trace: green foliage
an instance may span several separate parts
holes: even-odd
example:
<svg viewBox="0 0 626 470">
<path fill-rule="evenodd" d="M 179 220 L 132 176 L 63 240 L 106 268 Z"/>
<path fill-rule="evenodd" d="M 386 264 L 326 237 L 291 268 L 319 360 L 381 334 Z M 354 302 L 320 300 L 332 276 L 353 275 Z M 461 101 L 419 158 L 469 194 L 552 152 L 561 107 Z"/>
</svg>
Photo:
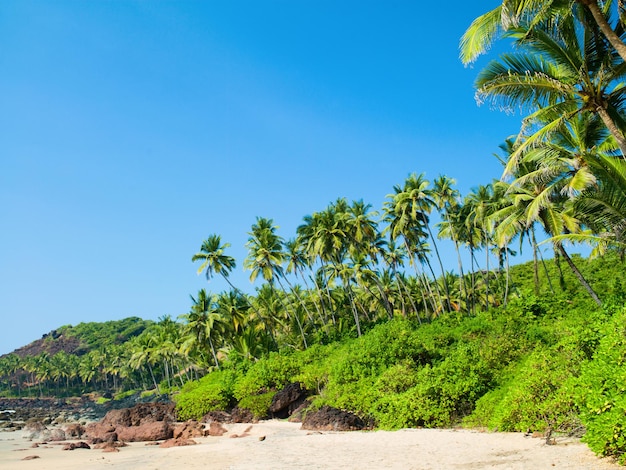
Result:
<svg viewBox="0 0 626 470">
<path fill-rule="evenodd" d="M 195 382 L 189 382 L 184 386 L 179 394 L 175 397 L 176 407 L 179 419 L 183 420 L 192 419 L 201 419 L 206 413 L 216 410 L 226 410 L 232 402 L 234 382 L 236 378 L 234 370 L 220 370 L 212 373 Z"/>
<path fill-rule="evenodd" d="M 77 338 L 86 346 L 86 350 L 105 347 L 116 344 L 122 344 L 130 339 L 139 335 L 154 322 L 141 319 L 137 317 L 124 318 L 126 319 L 103 322 L 93 322 L 81 323 L 75 326 L 64 326 L 58 331 Z"/>
<path fill-rule="evenodd" d="M 571 432 L 581 426 L 576 414 L 573 393 L 573 380 L 578 375 L 582 358 L 580 352 L 571 349 L 555 348 L 539 348 L 528 355 L 512 374 L 508 382 L 484 395 L 477 401 L 475 412 L 466 420 L 467 424 L 505 431 L 544 431 L 549 430 Z"/>
<path fill-rule="evenodd" d="M 257 395 L 253 395 L 242 398 L 238 403 L 238 407 L 244 409 L 251 411 L 255 419 L 263 419 L 268 417 L 269 413 L 269 408 L 276 393 L 274 390 Z"/>
<path fill-rule="evenodd" d="M 620 459 L 621 463 L 626 463 L 626 309 L 622 308 L 622 311 L 615 315 L 610 322 L 606 323 L 601 331 L 602 338 L 596 353 L 591 361 L 584 365 L 577 389 L 579 393 L 577 399 L 581 412 L 581 419 L 587 430 L 584 439 L 591 449 L 599 454 L 614 456 Z"/>
</svg>

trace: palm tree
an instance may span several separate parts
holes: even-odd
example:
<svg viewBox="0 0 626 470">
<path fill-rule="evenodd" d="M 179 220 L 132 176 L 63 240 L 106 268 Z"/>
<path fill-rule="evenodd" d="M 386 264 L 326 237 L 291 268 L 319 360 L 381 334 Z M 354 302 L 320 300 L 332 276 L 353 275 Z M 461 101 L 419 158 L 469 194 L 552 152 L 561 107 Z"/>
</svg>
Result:
<svg viewBox="0 0 626 470">
<path fill-rule="evenodd" d="M 244 262 L 244 268 L 251 270 L 250 279 L 253 283 L 260 274 L 269 284 L 273 288 L 274 281 L 277 281 L 284 293 L 285 291 L 281 279 L 284 273 L 282 266 L 285 256 L 282 248 L 284 240 L 276 234 L 276 227 L 271 219 L 257 217 L 257 221 L 252 227 L 248 241 L 246 244 L 250 252 Z M 303 326 L 297 316 L 296 317 L 305 349 L 308 348 Z M 282 300 L 282 297 L 279 297 L 285 311 L 289 310 Z"/>
<path fill-rule="evenodd" d="M 233 290 L 237 290 L 231 283 L 228 277 L 230 273 L 236 266 L 235 259 L 223 253 L 230 245 L 229 243 L 221 244 L 221 236 L 213 234 L 203 241 L 199 252 L 192 256 L 192 262 L 199 261 L 203 261 L 198 270 L 198 274 L 205 272 L 208 281 L 216 274 L 220 274 Z"/>
<path fill-rule="evenodd" d="M 438 238 L 450 238 L 453 242 L 457 256 L 457 262 L 459 270 L 459 290 L 461 296 L 465 296 L 465 279 L 458 237 L 456 233 L 455 225 L 459 224 L 453 220 L 460 212 L 460 194 L 458 190 L 454 188 L 456 181 L 444 175 L 440 175 L 433 183 L 433 198 L 442 217 L 442 222 L 439 223 Z M 466 306 L 470 305 L 466 298 Z"/>
<path fill-rule="evenodd" d="M 388 195 L 384 207 L 385 212 L 384 219 L 388 224 L 385 230 L 389 232 L 390 241 L 394 241 L 401 236 L 409 257 L 409 263 L 413 265 L 417 275 L 423 283 L 426 290 L 430 289 L 429 282 L 418 272 L 417 261 L 427 264 L 431 272 L 435 276 L 427 254 L 428 246 L 424 242 L 430 233 L 432 239 L 432 233 L 428 224 L 428 214 L 435 203 L 430 197 L 429 182 L 424 179 L 422 174 L 418 177 L 413 173 L 405 181 L 404 186 L 394 186 L 394 193 Z M 437 289 L 437 297 L 441 305 L 442 297 Z"/>
<path fill-rule="evenodd" d="M 528 24 L 531 30 L 542 23 L 550 22 L 558 26 L 562 20 L 575 15 L 579 17 L 591 15 L 592 21 L 588 21 L 587 28 L 598 28 L 622 59 L 626 62 L 626 45 L 621 37 L 624 29 L 622 18 L 623 2 L 588 0 L 503 0 L 499 6 L 475 19 L 463 36 L 460 43 L 462 61 L 466 64 L 472 62 L 480 55 L 488 50 L 493 42 L 512 27 L 516 27 L 522 24 Z"/>
<path fill-rule="evenodd" d="M 200 289 L 196 298 L 190 296 L 193 303 L 191 310 L 188 314 L 182 316 L 187 322 L 185 328 L 189 337 L 184 344 L 183 351 L 188 351 L 197 350 L 201 358 L 204 358 L 203 350 L 208 344 L 214 365 L 218 370 L 220 367 L 213 338 L 220 323 L 220 317 L 217 311 L 216 295 L 208 295 L 205 289 Z"/>
<path fill-rule="evenodd" d="M 626 75 L 626 65 L 610 48 L 604 39 L 592 29 L 583 27 L 572 15 L 558 22 L 558 27 L 531 28 L 524 25 L 509 31 L 507 35 L 514 39 L 521 52 L 514 54 L 503 54 L 483 69 L 476 80 L 477 94 L 480 100 L 487 100 L 504 107 L 521 106 L 533 112 L 525 118 L 516 149 L 507 164 L 506 173 L 512 174 L 522 152 L 542 141 L 548 141 L 555 132 L 561 129 L 577 114 L 589 112 L 597 114 L 618 143 L 623 158 L 626 158 L 626 122 L 623 117 L 626 88 L 621 85 Z"/>
</svg>

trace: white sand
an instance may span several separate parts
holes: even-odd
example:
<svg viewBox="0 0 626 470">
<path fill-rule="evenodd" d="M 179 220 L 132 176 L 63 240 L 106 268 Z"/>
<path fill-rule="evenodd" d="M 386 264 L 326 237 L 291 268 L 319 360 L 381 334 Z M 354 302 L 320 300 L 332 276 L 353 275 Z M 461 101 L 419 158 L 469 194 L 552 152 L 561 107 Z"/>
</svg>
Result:
<svg viewBox="0 0 626 470">
<path fill-rule="evenodd" d="M 14 469 L 18 470 L 41 469 L 87 470 L 94 469 L 145 469 L 156 470 L 191 469 L 241 470 L 246 469 L 463 469 L 559 469 L 598 470 L 622 468 L 609 460 L 596 457 L 586 446 L 575 439 L 557 438 L 556 445 L 546 445 L 544 439 L 527 437 L 519 433 L 487 433 L 463 430 L 404 430 L 392 432 L 332 432 L 316 433 L 300 430 L 300 424 L 272 420 L 254 424 L 247 437 L 229 438 L 230 434 L 241 434 L 249 425 L 240 424 L 227 426 L 230 432 L 221 437 L 210 437 L 195 439 L 198 445 L 165 449 L 143 443 L 133 443 L 116 453 L 104 453 L 100 450 L 77 449 L 72 451 L 62 451 L 62 446 L 49 444 L 38 448 L 31 448 L 32 443 L 22 438 L 22 432 L 0 432 L 0 469 Z M 35 454 L 41 458 L 25 461 L 21 459 Z"/>
</svg>

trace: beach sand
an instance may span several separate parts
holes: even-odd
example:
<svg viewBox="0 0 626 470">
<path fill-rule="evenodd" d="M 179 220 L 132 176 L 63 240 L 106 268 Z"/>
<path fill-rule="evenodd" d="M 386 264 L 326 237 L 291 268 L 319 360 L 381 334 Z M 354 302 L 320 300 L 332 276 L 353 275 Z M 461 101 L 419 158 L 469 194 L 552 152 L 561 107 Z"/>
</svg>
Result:
<svg viewBox="0 0 626 470">
<path fill-rule="evenodd" d="M 61 445 L 51 443 L 31 449 L 32 442 L 22 437 L 22 432 L 0 432 L 0 469 L 35 470 L 145 469 L 156 470 L 189 469 L 243 470 L 276 469 L 526 469 L 532 470 L 551 469 L 601 470 L 622 468 L 608 459 L 599 459 L 577 439 L 557 437 L 556 445 L 546 445 L 544 439 L 527 437 L 520 433 L 492 433 L 464 430 L 448 430 L 414 429 L 389 432 L 383 431 L 355 432 L 313 432 L 301 430 L 300 424 L 271 420 L 254 424 L 244 437 L 233 438 L 228 436 L 243 433 L 249 424 L 226 425 L 229 432 L 223 436 L 194 439 L 199 445 L 169 448 L 162 448 L 144 443 L 132 443 L 115 453 L 105 453 L 101 450 L 78 449 L 64 452 Z M 33 460 L 22 460 L 33 455 L 40 457 Z"/>
</svg>

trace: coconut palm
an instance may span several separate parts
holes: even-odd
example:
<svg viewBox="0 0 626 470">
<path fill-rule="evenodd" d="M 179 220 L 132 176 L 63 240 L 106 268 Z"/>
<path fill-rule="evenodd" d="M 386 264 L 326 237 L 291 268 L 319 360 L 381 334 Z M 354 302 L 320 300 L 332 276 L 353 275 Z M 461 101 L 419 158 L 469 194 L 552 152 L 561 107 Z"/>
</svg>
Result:
<svg viewBox="0 0 626 470">
<path fill-rule="evenodd" d="M 521 154 L 528 148 L 550 140 L 554 133 L 563 129 L 572 118 L 578 114 L 589 112 L 597 114 L 618 143 L 622 156 L 626 159 L 626 145 L 624 111 L 624 97 L 626 90 L 622 83 L 626 75 L 626 65 L 610 48 L 604 39 L 592 29 L 584 29 L 573 15 L 558 22 L 558 27 L 531 28 L 523 25 L 510 31 L 506 34 L 513 39 L 521 52 L 514 54 L 502 54 L 499 60 L 494 60 L 483 69 L 476 80 L 478 98 L 506 108 L 517 106 L 530 110 L 531 114 L 524 119 L 517 146 L 506 167 L 506 173 L 512 174 Z"/>
<path fill-rule="evenodd" d="M 622 59 L 626 62 L 626 45 L 622 39 L 624 25 L 622 19 L 623 5 L 621 1 L 573 0 L 504 0 L 497 7 L 474 20 L 461 39 L 461 60 L 466 64 L 472 62 L 481 54 L 487 51 L 495 40 L 501 37 L 503 33 L 522 24 L 527 24 L 531 30 L 538 25 L 549 22 L 558 26 L 563 19 L 574 15 L 579 17 L 591 16 L 585 27 L 592 28 L 598 28 Z"/>
<path fill-rule="evenodd" d="M 249 253 L 244 262 L 244 268 L 251 271 L 250 279 L 253 283 L 259 275 L 273 288 L 275 280 L 277 282 L 284 293 L 285 291 L 281 280 L 284 274 L 283 265 L 285 257 L 283 250 L 283 240 L 276 232 L 277 228 L 273 223 L 272 219 L 257 217 L 257 221 L 252 227 L 248 241 L 245 245 L 248 247 Z M 297 315 L 296 317 L 305 349 L 308 348 L 304 329 Z M 284 310 L 288 312 L 288 307 L 279 295 Z"/>
</svg>

